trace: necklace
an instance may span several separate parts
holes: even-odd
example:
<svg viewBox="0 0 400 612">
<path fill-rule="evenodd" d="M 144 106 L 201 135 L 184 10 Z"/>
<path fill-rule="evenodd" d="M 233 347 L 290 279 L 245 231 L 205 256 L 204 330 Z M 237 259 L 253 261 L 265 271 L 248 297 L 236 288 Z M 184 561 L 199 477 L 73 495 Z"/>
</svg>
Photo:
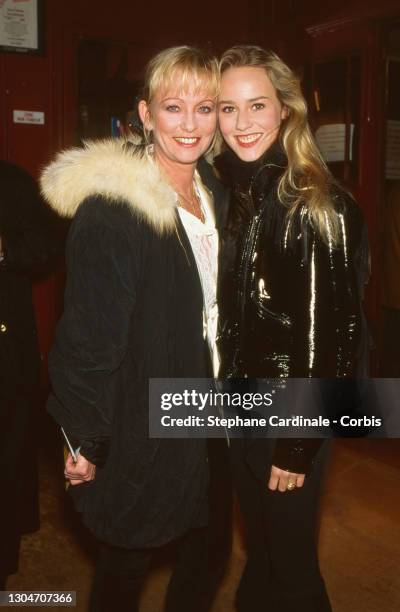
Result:
<svg viewBox="0 0 400 612">
<path fill-rule="evenodd" d="M 189 198 L 183 194 L 177 191 L 177 194 L 180 206 L 192 214 L 197 218 L 203 223 L 205 222 L 204 214 L 201 206 L 201 202 L 197 191 L 192 184 L 192 192 Z M 186 206 L 184 205 L 186 202 Z"/>
</svg>

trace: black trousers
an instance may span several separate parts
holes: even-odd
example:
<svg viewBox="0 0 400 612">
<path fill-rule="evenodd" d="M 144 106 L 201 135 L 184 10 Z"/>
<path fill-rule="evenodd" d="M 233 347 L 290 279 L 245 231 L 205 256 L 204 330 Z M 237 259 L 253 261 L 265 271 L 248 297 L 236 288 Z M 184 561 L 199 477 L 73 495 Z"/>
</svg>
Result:
<svg viewBox="0 0 400 612">
<path fill-rule="evenodd" d="M 262 471 L 263 477 L 257 476 L 249 464 L 249 443 L 244 439 L 231 440 L 231 459 L 234 481 L 246 530 L 247 562 L 238 588 L 236 601 L 237 611 L 245 612 L 332 612 L 325 586 L 319 570 L 317 547 L 318 504 L 323 476 L 329 450 L 329 442 L 324 443 L 318 455 L 314 469 L 302 488 L 287 492 L 271 491 L 267 488 L 274 444 L 274 440 L 254 440 L 251 444 L 259 447 L 254 454 L 265 457 L 265 467 Z"/>
<path fill-rule="evenodd" d="M 210 469 L 209 510 L 209 526 L 192 529 L 176 542 L 176 562 L 168 588 L 165 605 L 166 612 L 205 612 L 210 609 L 215 593 L 222 578 L 231 552 L 232 526 L 232 487 L 230 478 L 229 459 L 225 440 L 208 440 L 208 454 Z M 100 543 L 89 608 L 90 612 L 137 612 L 141 588 L 154 553 L 152 549 L 140 549 L 129 550 Z"/>
<path fill-rule="evenodd" d="M 16 390 L 6 395 L 3 389 L 0 389 L 0 472 L 2 480 L 2 493 L 0 507 L 0 585 L 4 586 L 7 576 L 18 571 L 19 554 L 21 535 L 35 531 L 39 528 L 38 479 L 37 456 L 37 417 L 34 391 L 30 392 L 24 392 Z"/>
</svg>

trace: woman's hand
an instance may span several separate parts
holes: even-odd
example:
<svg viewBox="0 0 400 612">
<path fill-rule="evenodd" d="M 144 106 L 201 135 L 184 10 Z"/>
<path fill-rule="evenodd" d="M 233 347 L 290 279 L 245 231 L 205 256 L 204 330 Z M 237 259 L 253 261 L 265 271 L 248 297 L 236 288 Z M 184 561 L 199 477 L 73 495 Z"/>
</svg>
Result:
<svg viewBox="0 0 400 612">
<path fill-rule="evenodd" d="M 80 454 L 78 454 L 76 463 L 73 459 L 71 453 L 69 453 L 66 460 L 64 473 L 65 477 L 69 481 L 72 486 L 77 485 L 94 480 L 95 474 L 96 466 L 86 459 Z"/>
<path fill-rule="evenodd" d="M 305 479 L 305 474 L 299 474 L 283 470 L 273 465 L 271 469 L 271 472 L 268 484 L 268 488 L 271 490 L 278 490 L 281 492 L 291 491 L 297 488 L 301 488 L 303 486 Z"/>
</svg>

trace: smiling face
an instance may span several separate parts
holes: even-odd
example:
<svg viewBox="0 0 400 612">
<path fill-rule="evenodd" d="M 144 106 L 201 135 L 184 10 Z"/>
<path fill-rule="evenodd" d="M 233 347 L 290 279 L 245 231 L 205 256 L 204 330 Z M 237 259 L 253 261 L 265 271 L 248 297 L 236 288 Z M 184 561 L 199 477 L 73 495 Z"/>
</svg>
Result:
<svg viewBox="0 0 400 612">
<path fill-rule="evenodd" d="M 231 67 L 224 71 L 221 78 L 221 89 L 219 103 L 219 126 L 223 137 L 228 145 L 242 161 L 254 161 L 261 157 L 277 138 L 281 122 L 286 116 L 286 110 L 277 98 L 276 91 L 264 69 L 259 67 L 245 66 L 243 67 Z"/>
<path fill-rule="evenodd" d="M 215 133 L 217 119 L 215 98 L 211 97 L 205 85 L 199 89 L 194 82 L 192 90 L 189 83 L 188 91 L 171 90 L 158 92 L 148 105 L 143 99 L 139 105 L 140 116 L 146 129 L 152 130 L 155 156 L 163 165 L 180 164 L 194 164 L 208 149 Z"/>
</svg>

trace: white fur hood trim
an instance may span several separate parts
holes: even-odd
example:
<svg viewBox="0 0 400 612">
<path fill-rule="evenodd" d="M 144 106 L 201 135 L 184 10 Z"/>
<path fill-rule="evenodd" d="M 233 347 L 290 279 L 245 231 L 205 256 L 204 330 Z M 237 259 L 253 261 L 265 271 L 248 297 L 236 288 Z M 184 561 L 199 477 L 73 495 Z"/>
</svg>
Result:
<svg viewBox="0 0 400 612">
<path fill-rule="evenodd" d="M 59 153 L 54 161 L 45 168 L 40 179 L 42 194 L 51 207 L 61 216 L 72 218 L 83 201 L 90 196 L 101 195 L 112 203 L 123 201 L 129 204 L 133 211 L 148 222 L 159 233 L 171 231 L 175 225 L 176 194 L 161 173 L 157 165 L 151 162 L 146 155 L 141 156 L 131 147 L 124 147 L 125 141 L 120 139 L 85 142 L 84 148 L 75 148 Z"/>
</svg>

